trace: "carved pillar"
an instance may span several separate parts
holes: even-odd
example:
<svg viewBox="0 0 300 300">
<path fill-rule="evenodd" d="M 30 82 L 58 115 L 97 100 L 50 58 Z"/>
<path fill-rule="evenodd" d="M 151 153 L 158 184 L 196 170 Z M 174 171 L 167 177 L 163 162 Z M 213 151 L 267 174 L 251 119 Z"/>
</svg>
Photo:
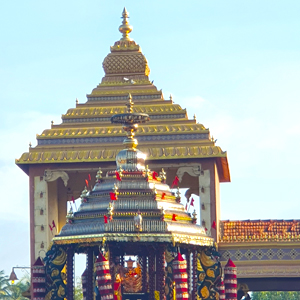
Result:
<svg viewBox="0 0 300 300">
<path fill-rule="evenodd" d="M 150 249 L 149 256 L 148 255 L 149 265 L 149 300 L 154 300 L 155 282 L 155 251 L 154 249 Z"/>
<path fill-rule="evenodd" d="M 187 267 L 188 281 L 188 291 L 190 295 L 192 288 L 192 277 L 191 268 L 192 270 L 191 265 L 191 250 L 189 249 L 188 248 L 185 254 L 186 254 Z"/>
<path fill-rule="evenodd" d="M 74 300 L 74 251 L 71 247 L 67 249 L 67 299 L 70 300 Z"/>
<path fill-rule="evenodd" d="M 142 269 L 142 292 L 145 293 L 147 292 L 147 259 L 146 255 L 143 255 L 141 259 Z"/>
<path fill-rule="evenodd" d="M 87 300 L 91 300 L 93 299 L 94 285 L 93 275 L 94 261 L 94 255 L 93 250 L 92 248 L 88 248 L 87 253 L 87 285 L 86 298 Z"/>
<path fill-rule="evenodd" d="M 192 251 L 192 271 L 191 269 L 192 277 L 192 288 L 191 292 L 192 300 L 196 300 L 197 298 L 197 251 L 198 250 L 194 249 Z"/>
<path fill-rule="evenodd" d="M 159 245 L 157 252 L 156 267 L 156 290 L 159 291 L 160 295 L 160 299 L 164 299 L 165 291 L 165 246 L 163 245 Z"/>
</svg>

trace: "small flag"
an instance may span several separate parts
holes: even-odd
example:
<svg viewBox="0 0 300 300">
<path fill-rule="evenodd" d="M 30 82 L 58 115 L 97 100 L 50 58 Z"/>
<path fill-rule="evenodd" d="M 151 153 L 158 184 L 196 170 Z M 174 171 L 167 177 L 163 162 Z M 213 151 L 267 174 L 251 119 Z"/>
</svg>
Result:
<svg viewBox="0 0 300 300">
<path fill-rule="evenodd" d="M 88 187 L 89 186 L 88 181 L 89 180 L 85 179 L 86 186 Z"/>
<path fill-rule="evenodd" d="M 88 180 L 91 181 L 91 176 L 92 175 L 88 174 Z"/>
<path fill-rule="evenodd" d="M 111 192 L 110 193 L 110 199 L 113 200 L 117 200 L 117 195 L 115 193 Z"/>
<path fill-rule="evenodd" d="M 172 183 L 171 188 L 174 186 L 178 186 L 179 180 L 179 179 L 176 175 L 175 178 Z"/>
<path fill-rule="evenodd" d="M 194 198 L 192 198 L 191 201 L 190 206 L 194 206 Z"/>
<path fill-rule="evenodd" d="M 173 214 L 172 217 L 172 221 L 178 221 L 176 219 L 177 215 L 175 214 Z"/>
<path fill-rule="evenodd" d="M 107 224 L 108 222 L 108 218 L 105 214 L 103 217 L 104 217 L 104 223 Z"/>
<path fill-rule="evenodd" d="M 211 228 L 215 229 L 216 231 L 216 222 L 214 220 L 211 226 Z"/>
<path fill-rule="evenodd" d="M 56 228 L 56 226 L 54 220 L 52 222 L 52 229 L 55 228 Z"/>
<path fill-rule="evenodd" d="M 122 180 L 120 176 L 119 172 L 116 171 L 116 178 L 119 182 L 120 181 Z"/>
<path fill-rule="evenodd" d="M 187 206 L 188 204 L 186 203 L 185 209 L 187 212 Z"/>
<path fill-rule="evenodd" d="M 157 180 L 158 173 L 154 171 L 153 170 L 152 176 L 154 180 Z"/>
<path fill-rule="evenodd" d="M 74 204 L 75 203 L 75 199 L 73 195 L 72 197 L 71 200 Z"/>
<path fill-rule="evenodd" d="M 209 231 L 208 230 L 205 226 L 205 232 Z"/>
<path fill-rule="evenodd" d="M 165 199 L 165 197 L 166 193 L 162 193 L 161 199 Z"/>
<path fill-rule="evenodd" d="M 51 231 L 51 233 L 53 229 L 49 223 L 49 227 Z"/>
</svg>

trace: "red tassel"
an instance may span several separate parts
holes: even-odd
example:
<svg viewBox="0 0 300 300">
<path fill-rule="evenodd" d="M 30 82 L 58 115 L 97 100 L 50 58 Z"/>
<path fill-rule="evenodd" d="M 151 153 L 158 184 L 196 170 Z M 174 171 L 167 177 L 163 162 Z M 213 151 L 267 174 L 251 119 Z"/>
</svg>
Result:
<svg viewBox="0 0 300 300">
<path fill-rule="evenodd" d="M 172 221 L 178 221 L 176 219 L 177 215 L 175 214 L 173 214 L 172 217 Z"/>
<path fill-rule="evenodd" d="M 105 214 L 103 217 L 104 217 L 104 223 L 107 224 L 108 222 L 108 218 Z"/>
<path fill-rule="evenodd" d="M 89 180 L 85 179 L 86 186 L 88 187 L 89 186 L 88 181 Z"/>
<path fill-rule="evenodd" d="M 116 178 L 119 182 L 120 181 L 122 180 L 120 176 L 119 172 L 116 171 Z"/>
<path fill-rule="evenodd" d="M 152 176 L 154 180 L 157 180 L 158 173 L 154 171 L 153 170 Z"/>
<path fill-rule="evenodd" d="M 91 181 L 91 176 L 92 175 L 88 174 L 88 180 Z"/>
<path fill-rule="evenodd" d="M 161 199 L 165 199 L 165 197 L 166 193 L 162 193 Z"/>
<path fill-rule="evenodd" d="M 178 186 L 179 180 L 179 179 L 176 175 L 175 178 L 172 183 L 171 188 L 174 186 Z"/>
<path fill-rule="evenodd" d="M 113 200 L 117 200 L 118 199 L 116 194 L 112 192 L 110 192 L 110 199 Z"/>
<path fill-rule="evenodd" d="M 211 228 L 215 229 L 216 231 L 216 222 L 214 220 L 211 226 Z"/>
</svg>

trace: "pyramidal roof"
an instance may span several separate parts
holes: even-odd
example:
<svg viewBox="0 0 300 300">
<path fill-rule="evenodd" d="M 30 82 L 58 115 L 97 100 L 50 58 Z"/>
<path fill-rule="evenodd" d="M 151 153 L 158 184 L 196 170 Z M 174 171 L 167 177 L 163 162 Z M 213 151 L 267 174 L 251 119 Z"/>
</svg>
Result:
<svg viewBox="0 0 300 300">
<path fill-rule="evenodd" d="M 180 202 L 181 198 L 179 188 L 175 194 L 166 183 L 166 173 L 162 170 L 159 175 L 149 169 L 145 164 L 145 155 L 136 148 L 138 143 L 134 136 L 137 126 L 150 120 L 147 114 L 133 112 L 133 104 L 130 93 L 127 105 L 127 113 L 114 115 L 111 119 L 111 123 L 122 123 L 123 129 L 127 132 L 127 136 L 123 142 L 125 148 L 118 153 L 116 159 L 117 170 L 108 171 L 103 178 L 101 169 L 97 174 L 96 183 L 93 189 L 89 191 L 85 188 L 81 196 L 81 205 L 74 214 L 71 208 L 67 216 L 67 224 L 63 226 L 60 233 L 52 240 L 58 244 L 96 243 L 104 240 L 114 242 L 161 242 L 212 246 L 214 240 L 206 234 L 205 230 L 202 226 L 196 225 L 197 218 L 196 211 L 191 216 Z"/>
<path fill-rule="evenodd" d="M 125 103 L 130 92 L 135 105 L 132 112 L 139 113 L 147 113 L 152 121 L 139 127 L 137 131 L 139 138 L 140 150 L 146 154 L 149 160 L 183 159 L 188 158 L 215 158 L 218 166 L 220 181 L 230 181 L 230 175 L 226 152 L 216 145 L 208 129 L 201 124 L 197 123 L 196 118 L 189 119 L 186 110 L 179 105 L 174 103 L 172 97 L 165 99 L 163 94 L 149 79 L 150 68 L 146 59 L 137 43 L 129 37 L 133 28 L 128 21 L 128 13 L 125 8 L 122 14 L 123 21 L 119 28 L 122 35 L 121 39 L 117 41 L 110 48 L 110 53 L 103 59 L 103 67 L 105 74 L 100 83 L 87 96 L 87 100 L 84 104 L 76 102 L 76 107 L 70 109 L 62 116 L 62 124 L 52 124 L 50 129 L 45 130 L 37 136 L 37 147 L 31 147 L 15 161 L 18 166 L 28 173 L 30 165 L 43 164 L 114 161 L 118 152 L 123 138 L 122 127 L 118 124 L 110 124 L 110 118 L 114 115 L 126 112 Z"/>
</svg>

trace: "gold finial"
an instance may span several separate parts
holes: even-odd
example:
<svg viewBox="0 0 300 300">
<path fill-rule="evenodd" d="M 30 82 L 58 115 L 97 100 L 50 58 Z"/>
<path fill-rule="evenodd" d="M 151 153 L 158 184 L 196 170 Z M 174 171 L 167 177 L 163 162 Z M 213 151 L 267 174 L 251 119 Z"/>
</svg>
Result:
<svg viewBox="0 0 300 300">
<path fill-rule="evenodd" d="M 29 143 L 29 147 L 32 148 L 32 145 L 30 141 Z"/>
<path fill-rule="evenodd" d="M 52 119 L 51 123 L 51 127 L 54 123 L 54 122 Z"/>
<path fill-rule="evenodd" d="M 98 181 L 99 182 L 102 178 L 102 173 L 103 173 L 100 167 L 99 166 L 99 170 L 97 172 L 96 177 L 96 181 Z"/>
<path fill-rule="evenodd" d="M 192 215 L 193 216 L 192 221 L 192 223 L 196 224 L 197 220 L 197 214 L 195 208 L 194 211 Z"/>
<path fill-rule="evenodd" d="M 193 118 L 196 122 L 196 114 L 194 114 Z"/>
<path fill-rule="evenodd" d="M 76 105 L 79 103 L 78 98 L 76 98 Z"/>
<path fill-rule="evenodd" d="M 87 196 L 88 192 L 86 185 L 83 191 L 82 190 L 81 196 L 80 196 L 82 200 Z"/>
<path fill-rule="evenodd" d="M 113 190 L 116 195 L 118 195 L 118 187 L 114 182 L 114 185 Z"/>
<path fill-rule="evenodd" d="M 132 30 L 133 29 L 131 25 L 130 26 L 128 21 L 129 15 L 125 7 L 124 8 L 122 15 L 123 21 L 121 26 L 119 26 L 119 31 L 123 34 L 123 38 L 122 36 L 121 40 L 126 41 L 131 41 L 130 37 L 129 39 L 129 34 Z"/>
<path fill-rule="evenodd" d="M 111 218 L 113 216 L 113 212 L 114 208 L 111 202 L 110 201 L 108 208 L 107 207 L 108 213 L 108 214 Z"/>
<path fill-rule="evenodd" d="M 128 97 L 128 102 L 126 103 L 127 109 L 127 113 L 131 113 L 133 112 L 133 108 L 134 102 L 132 100 L 132 96 L 129 92 Z"/>
<path fill-rule="evenodd" d="M 166 179 L 166 173 L 162 167 L 162 171 L 160 172 L 160 176 L 159 176 L 164 184 L 165 181 Z"/>
<path fill-rule="evenodd" d="M 171 93 L 169 99 L 170 100 L 172 101 L 173 99 Z"/>
</svg>

